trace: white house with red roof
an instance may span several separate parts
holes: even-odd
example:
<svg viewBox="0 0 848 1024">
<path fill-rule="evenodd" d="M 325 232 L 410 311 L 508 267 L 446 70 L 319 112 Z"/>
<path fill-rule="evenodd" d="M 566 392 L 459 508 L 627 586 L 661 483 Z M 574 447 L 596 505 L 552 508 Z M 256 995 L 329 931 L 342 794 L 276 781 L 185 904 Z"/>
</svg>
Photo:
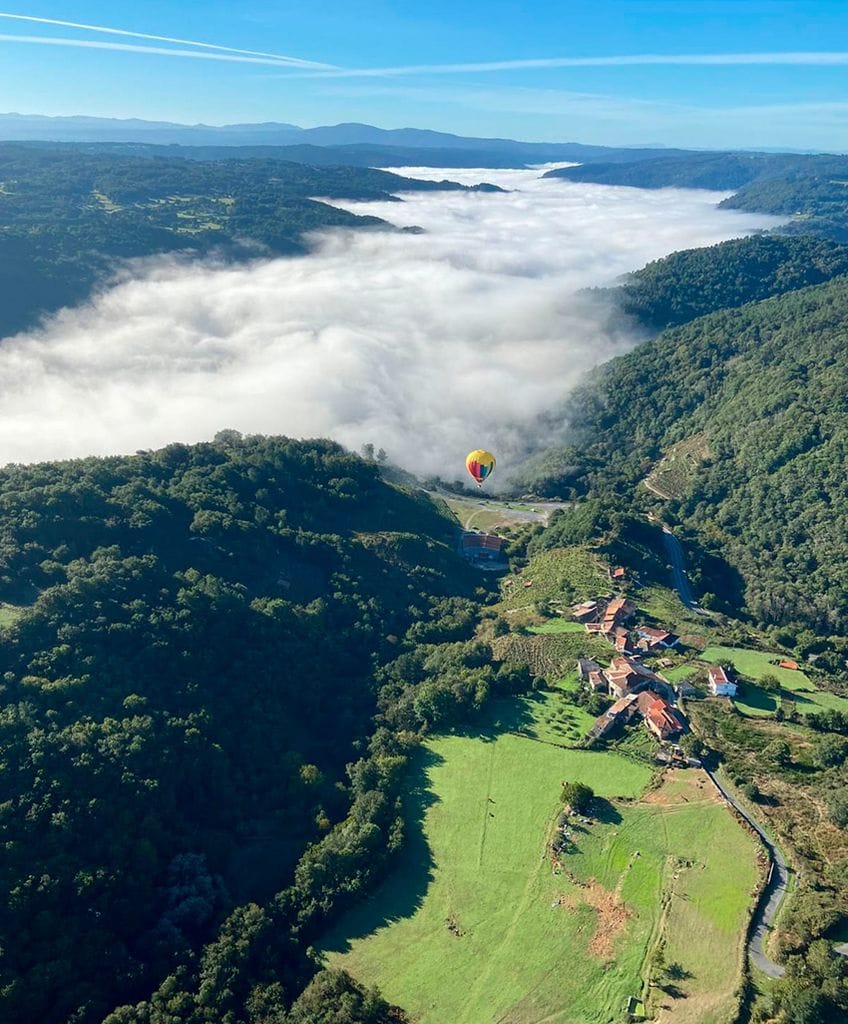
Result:
<svg viewBox="0 0 848 1024">
<path fill-rule="evenodd" d="M 731 680 L 723 666 L 711 666 L 708 671 L 708 682 L 710 691 L 713 695 L 733 697 L 737 694 L 737 684 Z"/>
</svg>

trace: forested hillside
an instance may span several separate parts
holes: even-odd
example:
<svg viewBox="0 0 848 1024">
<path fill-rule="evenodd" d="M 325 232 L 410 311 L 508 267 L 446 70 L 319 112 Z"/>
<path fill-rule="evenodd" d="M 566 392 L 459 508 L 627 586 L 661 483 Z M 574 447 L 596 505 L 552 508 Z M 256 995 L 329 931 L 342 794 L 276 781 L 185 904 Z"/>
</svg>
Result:
<svg viewBox="0 0 848 1024">
<path fill-rule="evenodd" d="M 649 501 L 650 494 L 637 486 L 669 446 L 698 434 L 705 456 L 664 510 L 697 537 L 705 558 L 700 585 L 768 625 L 780 627 L 786 642 L 815 649 L 815 637 L 848 636 L 848 571 L 845 566 L 848 496 L 845 469 L 848 451 L 848 280 L 844 276 L 832 282 L 705 317 L 664 333 L 604 367 L 570 403 L 573 446 L 535 462 L 534 477 L 563 492 L 588 493 L 602 499 Z M 843 651 L 845 640 L 837 640 L 834 649 Z"/>
<path fill-rule="evenodd" d="M 466 188 L 453 182 L 416 181 L 371 168 L 315 167 L 276 159 L 189 161 L 171 157 L 147 158 L 82 152 L 70 146 L 57 151 L 2 142 L 0 146 L 0 337 L 31 325 L 39 315 L 86 298 L 96 280 L 115 271 L 117 260 L 175 252 L 243 258 L 305 251 L 304 232 L 330 227 L 388 227 L 377 218 L 358 216 L 310 198 L 316 196 L 355 199 L 387 199 L 399 191 Z"/>
<path fill-rule="evenodd" d="M 702 248 L 681 251 L 652 262 L 628 276 L 622 287 L 596 292 L 613 300 L 617 306 L 652 331 L 688 322 L 703 315 L 823 282 L 848 272 L 848 246 L 812 237 L 789 238 L 781 236 L 755 235 Z"/>
<path fill-rule="evenodd" d="M 545 176 L 577 181 L 647 188 L 670 187 L 733 190 L 736 194 L 724 200 L 721 206 L 784 216 L 792 219 L 780 231 L 798 234 L 814 234 L 841 242 L 848 241 L 848 202 L 845 182 L 848 178 L 848 156 L 826 155 L 705 153 L 617 164 L 609 163 L 554 169 Z"/>
<path fill-rule="evenodd" d="M 304 953 L 323 923 L 377 879 L 403 838 L 397 803 L 405 757 L 420 733 L 474 713 L 493 687 L 508 691 L 528 685 L 526 672 L 498 668 L 487 648 L 469 641 L 477 618 L 479 581 L 454 552 L 454 523 L 431 502 L 381 482 L 375 467 L 328 443 L 224 434 L 212 443 L 117 458 L 7 468 L 0 472 L 3 622 L 0 650 L 0 825 L 4 854 L 0 868 L 0 1019 L 9 1024 L 96 1024 L 120 1004 L 135 1004 L 161 985 L 154 1004 L 118 1011 L 111 1022 L 167 1020 L 316 1022 L 327 1008 L 347 1006 L 349 1021 L 385 1021 L 387 1006 L 343 977 L 323 974 L 298 998 L 316 970 Z"/>
<path fill-rule="evenodd" d="M 817 175 L 755 182 L 722 202 L 722 207 L 769 213 L 792 218 L 783 230 L 798 234 L 816 234 L 843 242 L 848 241 L 848 162 L 828 172 Z"/>
</svg>

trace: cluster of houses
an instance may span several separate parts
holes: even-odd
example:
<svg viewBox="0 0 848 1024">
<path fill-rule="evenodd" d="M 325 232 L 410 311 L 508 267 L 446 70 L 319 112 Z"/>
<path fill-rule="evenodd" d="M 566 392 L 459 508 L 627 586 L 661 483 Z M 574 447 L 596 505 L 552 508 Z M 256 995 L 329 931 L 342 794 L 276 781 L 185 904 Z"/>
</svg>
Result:
<svg viewBox="0 0 848 1024">
<path fill-rule="evenodd" d="M 631 657 L 618 655 L 612 658 L 608 667 L 603 667 L 593 659 L 583 658 L 578 659 L 578 670 L 584 685 L 593 692 L 606 693 L 616 698 L 613 704 L 596 719 L 589 735 L 599 738 L 606 737 L 621 726 L 640 718 L 648 730 L 660 741 L 674 740 L 687 729 L 685 717 L 671 702 L 674 692 L 672 685 L 661 676 Z M 708 669 L 707 679 L 709 691 L 713 696 L 734 697 L 737 692 L 737 686 L 724 667 L 716 665 Z M 693 688 L 680 685 L 679 691 L 695 692 Z"/>
<path fill-rule="evenodd" d="M 590 735 L 600 738 L 608 735 L 618 727 L 640 716 L 649 730 L 660 741 L 673 740 L 685 730 L 685 721 L 668 699 L 673 692 L 669 683 L 637 661 L 625 656 L 616 656 L 605 669 L 591 659 L 582 658 L 577 662 L 581 678 L 588 687 L 597 692 L 608 692 L 618 699 L 596 720 Z"/>
<path fill-rule="evenodd" d="M 686 728 L 686 722 L 680 711 L 673 704 L 675 690 L 670 683 L 639 660 L 642 655 L 656 655 L 678 644 L 678 637 L 664 629 L 633 623 L 637 605 L 629 599 L 620 596 L 586 601 L 572 607 L 573 616 L 585 625 L 587 632 L 605 637 L 617 650 L 608 667 L 603 667 L 592 659 L 582 658 L 578 661 L 579 677 L 592 692 L 606 693 L 615 698 L 614 702 L 596 721 L 590 734 L 600 738 L 612 733 L 616 728 L 635 719 L 641 719 L 649 731 L 660 741 L 675 740 Z M 708 668 L 707 680 L 710 693 L 715 696 L 734 697 L 738 688 L 723 666 L 715 665 Z M 695 693 L 694 689 L 683 686 L 681 692 Z"/>
<path fill-rule="evenodd" d="M 630 626 L 636 611 L 636 604 L 626 597 L 615 597 L 610 599 L 598 598 L 574 605 L 571 610 L 574 618 L 583 623 L 588 633 L 602 635 L 622 654 L 654 654 L 675 646 L 679 639 L 669 631 L 643 625 Z"/>
</svg>

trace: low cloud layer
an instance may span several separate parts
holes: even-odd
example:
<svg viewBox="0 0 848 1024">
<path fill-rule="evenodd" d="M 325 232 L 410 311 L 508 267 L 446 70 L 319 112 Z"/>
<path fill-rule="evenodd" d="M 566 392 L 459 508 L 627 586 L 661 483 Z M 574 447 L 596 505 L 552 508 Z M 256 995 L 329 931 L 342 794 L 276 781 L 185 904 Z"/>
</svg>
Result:
<svg viewBox="0 0 848 1024">
<path fill-rule="evenodd" d="M 63 311 L 39 331 L 5 340 L 0 347 L 0 463 L 113 453 L 209 438 L 225 426 L 249 432 L 332 437 L 353 448 L 371 441 L 408 469 L 459 477 L 467 450 L 483 445 L 499 453 L 503 470 L 520 454 L 536 447 L 532 426 L 540 414 L 558 405 L 586 369 L 632 346 L 634 337 L 604 329 L 603 310 L 574 294 L 583 287 L 608 284 L 621 274 L 677 249 L 706 245 L 772 225 L 774 218 L 716 209 L 715 193 L 673 190 L 647 191 L 541 179 L 536 171 L 445 171 L 415 168 L 410 176 L 496 182 L 511 190 L 508 194 L 458 193 L 408 194 L 403 203 L 344 204 L 355 212 L 372 213 L 399 225 L 421 225 L 425 234 L 337 231 L 318 235 L 313 255 L 231 267 L 163 261 L 147 264 L 140 276 L 105 291 L 86 307 Z"/>
</svg>

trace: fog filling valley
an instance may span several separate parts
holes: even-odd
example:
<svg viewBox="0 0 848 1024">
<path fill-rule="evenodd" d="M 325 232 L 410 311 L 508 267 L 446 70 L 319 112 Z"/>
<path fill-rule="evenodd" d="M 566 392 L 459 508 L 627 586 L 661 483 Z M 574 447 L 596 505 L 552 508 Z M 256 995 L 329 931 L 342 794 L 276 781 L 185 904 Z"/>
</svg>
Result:
<svg viewBox="0 0 848 1024">
<path fill-rule="evenodd" d="M 221 428 L 304 437 L 329 436 L 354 449 L 370 441 L 407 469 L 453 479 L 462 475 L 465 452 L 483 446 L 498 453 L 501 468 L 551 439 L 538 436 L 537 417 L 560 404 L 585 370 L 633 346 L 636 335 L 607 326 L 607 310 L 578 291 L 611 283 L 621 274 L 678 249 L 707 245 L 777 224 L 776 218 L 716 209 L 717 193 L 674 190 L 649 191 L 542 179 L 541 172 L 413 168 L 400 171 L 411 177 L 500 184 L 509 193 L 404 193 L 403 202 L 335 203 L 357 213 L 376 215 L 399 226 L 421 225 L 425 233 L 341 230 L 317 234 L 311 255 L 229 266 L 163 259 L 143 264 L 137 277 L 109 288 L 84 307 L 62 311 L 38 330 L 6 339 L 0 346 L 0 463 L 128 452 L 173 442 L 209 439 Z"/>
</svg>

